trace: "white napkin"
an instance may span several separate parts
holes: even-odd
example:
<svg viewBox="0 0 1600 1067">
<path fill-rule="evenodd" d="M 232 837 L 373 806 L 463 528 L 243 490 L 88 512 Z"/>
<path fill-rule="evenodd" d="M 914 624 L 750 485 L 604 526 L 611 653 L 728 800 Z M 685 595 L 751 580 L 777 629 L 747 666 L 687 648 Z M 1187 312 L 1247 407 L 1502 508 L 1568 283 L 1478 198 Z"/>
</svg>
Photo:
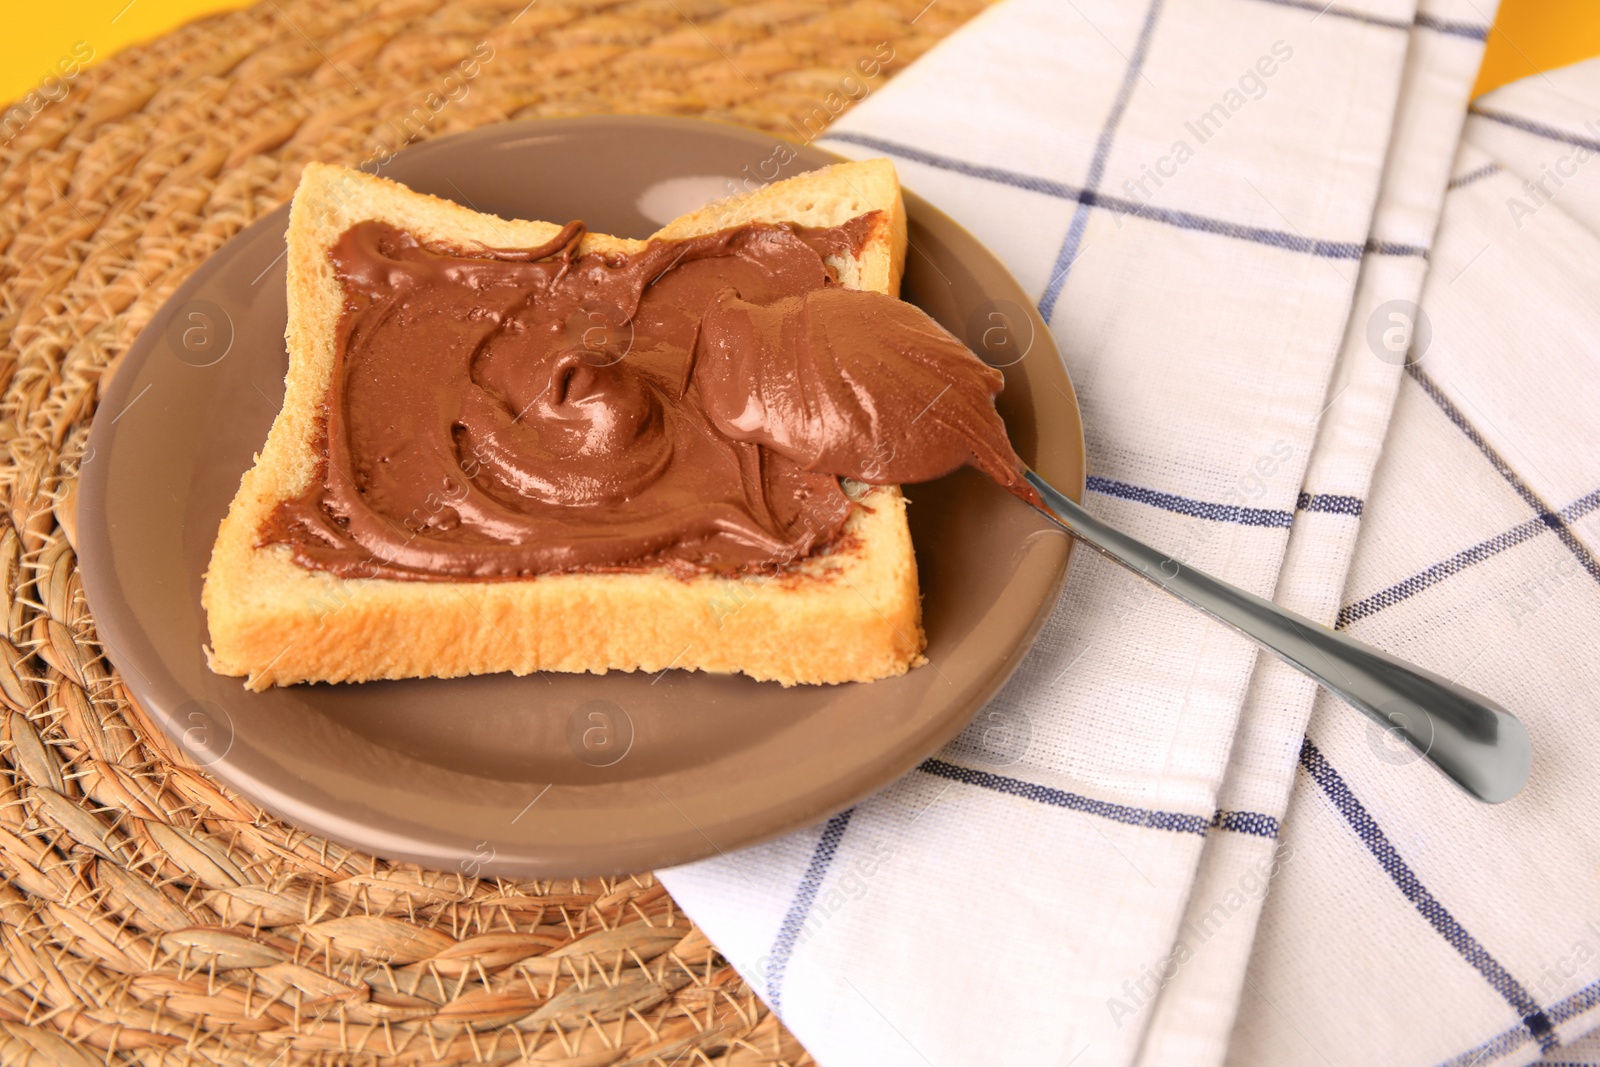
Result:
<svg viewBox="0 0 1600 1067">
<path fill-rule="evenodd" d="M 1421 297 L 1433 341 L 1401 386 L 1339 616 L 1353 633 L 1499 698 L 1523 718 L 1535 742 L 1531 784 L 1515 801 L 1489 809 L 1439 785 L 1438 776 L 1325 696 L 1318 697 L 1285 825 L 1295 858 L 1283 866 L 1266 903 L 1228 1058 L 1236 1063 L 1319 1064 L 1327 1062 L 1491 1064 L 1600 1062 L 1592 1040 L 1564 1047 L 1600 1023 L 1600 831 L 1597 827 L 1600 685 L 1600 294 L 1600 61 L 1508 85 L 1474 104 Z"/>
<path fill-rule="evenodd" d="M 1467 21 L 1456 11 L 1425 5 L 1410 33 L 1402 91 L 1372 230 L 1333 379 L 1329 385 L 1289 547 L 1274 595 L 1276 602 L 1325 624 L 1334 624 L 1370 486 L 1419 316 L 1417 305 L 1430 260 L 1399 250 L 1427 249 L 1432 243 L 1466 109 L 1467 95 L 1483 56 L 1483 23 Z M 1223 1060 L 1268 877 L 1296 858 L 1293 833 L 1279 836 L 1211 835 L 1174 949 L 1168 972 L 1140 1058 L 1142 1064 L 1214 1064 Z M 1261 656 L 1234 744 L 1218 807 L 1283 817 L 1312 705 L 1320 690 L 1311 680 L 1271 656 Z M 1432 343 L 1431 330 L 1424 324 L 1415 340 L 1423 347 Z M 1383 753 L 1389 740 L 1374 726 Z"/>
<path fill-rule="evenodd" d="M 763 847 L 662 874 L 671 891 L 823 1064 L 1427 1063 L 1475 1048 L 1519 1025 L 1525 1007 L 1534 1028 L 1575 1033 L 1577 985 L 1525 1002 L 1503 982 L 1532 950 L 1558 973 L 1586 935 L 1600 964 L 1600 921 L 1584 934 L 1579 899 L 1593 901 L 1596 853 L 1579 821 L 1583 742 L 1550 730 L 1564 697 L 1574 730 L 1597 690 L 1590 650 L 1598 604 L 1529 610 L 1519 637 L 1501 583 L 1467 594 L 1475 615 L 1436 600 L 1427 567 L 1535 515 L 1464 435 L 1408 430 L 1408 410 L 1441 410 L 1419 383 L 1489 406 L 1481 433 L 1503 456 L 1528 452 L 1528 491 L 1558 509 L 1576 501 L 1564 535 L 1544 525 L 1494 554 L 1490 575 L 1524 556 L 1523 543 L 1581 543 L 1584 443 L 1597 381 L 1580 345 L 1599 333 L 1575 299 L 1597 277 L 1592 249 L 1552 221 L 1548 249 L 1528 244 L 1481 254 L 1450 223 L 1433 237 L 1469 87 L 1493 11 L 1472 1 L 1359 9 L 1297 0 L 1059 4 L 1010 0 L 981 15 L 845 117 L 824 143 L 855 157 L 887 154 L 908 184 L 956 217 L 998 253 L 1037 298 L 1064 352 L 1084 407 L 1092 473 L 1089 507 L 1134 534 L 1254 591 L 1333 622 L 1358 531 L 1364 531 L 1343 613 L 1362 637 L 1453 674 L 1524 713 L 1537 744 L 1535 785 L 1513 804 L 1491 809 L 1466 799 L 1365 720 L 1324 697 L 1302 748 L 1316 690 L 1243 642 L 1089 553 L 1075 555 L 1061 607 L 981 725 L 909 777 L 824 825 Z M 1401 383 L 1408 309 L 1426 279 L 1432 335 L 1416 379 Z M 1544 561 L 1544 605 L 1595 596 L 1575 577 Z M 1597 98 L 1549 89 L 1547 112 L 1581 130 L 1574 102 Z M 1002 726 L 1027 743 L 996 750 L 983 733 Z M 1562 200 L 1544 196 L 1533 222 L 1561 219 Z M 1546 318 L 1555 314 L 1564 342 L 1546 345 Z"/>
</svg>

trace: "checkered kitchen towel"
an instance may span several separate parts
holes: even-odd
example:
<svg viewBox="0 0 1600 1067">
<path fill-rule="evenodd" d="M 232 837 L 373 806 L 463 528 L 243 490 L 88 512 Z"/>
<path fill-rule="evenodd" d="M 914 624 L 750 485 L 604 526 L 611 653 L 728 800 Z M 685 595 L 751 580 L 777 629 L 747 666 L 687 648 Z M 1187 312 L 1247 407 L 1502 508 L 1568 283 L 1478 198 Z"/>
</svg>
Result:
<svg viewBox="0 0 1600 1067">
<path fill-rule="evenodd" d="M 1468 132 L 1489 154 L 1452 161 L 1491 10 L 1483 3 L 1273 0 L 1006 0 L 961 30 L 831 128 L 823 144 L 850 155 L 894 157 L 905 180 L 986 241 L 1034 295 L 1061 344 L 1086 414 L 1093 511 L 1179 557 L 1482 688 L 1524 715 L 1536 740 L 1535 784 L 1516 802 L 1493 809 L 1471 802 L 1362 719 L 1238 639 L 1089 553 L 1076 555 L 1061 604 L 1028 660 L 984 717 L 1028 742 L 999 754 L 975 732 L 853 811 L 769 845 L 663 874 L 671 890 L 826 1067 L 856 1064 L 1405 1063 L 1521 1057 L 1590 1026 L 1583 991 L 1600 964 L 1587 726 L 1600 690 L 1590 648 L 1600 610 L 1587 517 L 1596 509 L 1596 240 L 1578 224 L 1585 172 L 1559 140 L 1582 139 L 1597 78 L 1565 73 L 1486 97 Z"/>
<path fill-rule="evenodd" d="M 1324 696 L 1317 699 L 1285 823 L 1295 855 L 1281 869 L 1265 905 L 1229 1055 L 1239 1063 L 1305 1064 L 1353 1061 L 1469 1065 L 1600 1062 L 1593 1045 L 1572 1042 L 1600 1022 L 1600 705 L 1600 177 L 1600 62 L 1590 62 L 1511 85 L 1474 103 L 1420 300 L 1431 343 L 1417 346 L 1397 399 L 1338 620 L 1353 633 L 1498 697 L 1526 721 L 1535 744 L 1531 785 L 1512 803 L 1489 809 L 1438 787 L 1435 774 Z"/>
</svg>

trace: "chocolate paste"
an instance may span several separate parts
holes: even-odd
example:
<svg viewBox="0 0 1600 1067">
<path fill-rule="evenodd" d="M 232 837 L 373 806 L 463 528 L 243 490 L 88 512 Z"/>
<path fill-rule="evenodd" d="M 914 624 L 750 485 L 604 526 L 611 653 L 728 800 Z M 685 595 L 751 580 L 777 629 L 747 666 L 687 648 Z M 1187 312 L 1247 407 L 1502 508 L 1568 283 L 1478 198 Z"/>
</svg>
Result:
<svg viewBox="0 0 1600 1067">
<path fill-rule="evenodd" d="M 1004 380 L 919 309 L 888 296 L 841 288 L 824 258 L 857 253 L 877 220 L 873 212 L 829 230 L 754 223 L 684 240 L 657 240 L 633 255 L 577 254 L 584 227 L 576 221 L 539 249 L 464 251 L 429 247 L 391 225 L 367 220 L 346 231 L 329 253 L 346 296 L 324 416 L 323 469 L 304 494 L 280 504 L 262 528 L 262 543 L 288 543 L 301 564 L 349 576 L 425 579 L 501 579 L 556 571 L 667 566 L 683 572 L 771 570 L 836 545 L 853 506 L 838 478 L 884 485 L 929 480 L 970 461 L 1013 491 L 1029 492 L 992 401 Z"/>
</svg>

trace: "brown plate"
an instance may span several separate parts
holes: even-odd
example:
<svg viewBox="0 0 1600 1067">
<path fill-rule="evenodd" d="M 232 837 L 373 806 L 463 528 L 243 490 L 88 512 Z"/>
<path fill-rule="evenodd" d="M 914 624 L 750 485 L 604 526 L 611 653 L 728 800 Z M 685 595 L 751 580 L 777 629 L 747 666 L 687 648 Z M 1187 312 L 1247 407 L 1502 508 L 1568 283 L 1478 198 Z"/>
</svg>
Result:
<svg viewBox="0 0 1600 1067">
<path fill-rule="evenodd" d="M 258 695 L 206 669 L 200 584 L 219 522 L 283 400 L 286 206 L 244 230 L 196 271 L 140 335 L 99 406 L 81 476 L 80 545 L 84 587 L 106 650 L 142 707 L 203 767 L 283 819 L 365 851 L 475 875 L 564 876 L 649 870 L 752 844 L 823 819 L 897 778 L 954 737 L 1017 666 L 1058 597 L 1071 543 L 1036 513 L 970 470 L 908 490 L 913 538 L 921 577 L 930 664 L 899 678 L 868 684 L 793 687 L 697 673 L 499 676 L 278 688 Z M 597 231 L 642 238 L 668 217 L 745 185 L 814 168 L 839 157 L 741 128 L 694 120 L 615 116 L 502 124 L 428 142 L 399 154 L 379 172 L 415 188 L 502 215 L 562 221 L 582 217 Z M 1058 486 L 1081 498 L 1085 470 L 1078 408 L 1052 339 L 1027 297 L 992 254 L 943 214 L 908 192 L 910 248 L 903 292 L 1006 373 L 999 405 L 1020 455 Z"/>
</svg>

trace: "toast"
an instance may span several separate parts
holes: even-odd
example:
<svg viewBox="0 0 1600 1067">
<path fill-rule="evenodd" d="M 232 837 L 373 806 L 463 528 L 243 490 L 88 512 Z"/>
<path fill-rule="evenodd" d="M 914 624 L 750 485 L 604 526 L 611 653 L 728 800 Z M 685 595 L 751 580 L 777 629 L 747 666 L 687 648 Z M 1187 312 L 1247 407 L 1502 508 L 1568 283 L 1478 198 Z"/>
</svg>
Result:
<svg viewBox="0 0 1600 1067">
<path fill-rule="evenodd" d="M 541 246 L 562 230 L 556 223 L 500 219 L 354 170 L 314 163 L 307 166 L 293 201 L 288 232 L 288 366 L 284 404 L 218 531 L 201 594 L 212 640 L 206 655 L 214 672 L 244 678 L 249 689 L 311 681 L 340 682 L 495 673 L 703 670 L 792 684 L 867 681 L 903 673 L 924 660 L 917 573 L 900 488 L 846 483 L 857 504 L 834 548 L 765 575 L 676 574 L 665 567 L 622 571 L 553 573 L 499 580 L 450 581 L 344 577 L 298 564 L 289 545 L 260 543 L 263 523 L 278 504 L 301 494 L 320 474 L 320 420 L 333 372 L 344 293 L 328 254 L 345 230 L 366 219 L 389 223 L 430 244 L 461 249 Z M 668 224 L 654 236 L 683 239 L 757 221 L 829 228 L 876 210 L 874 226 L 854 258 L 828 258 L 842 286 L 897 295 L 906 252 L 904 210 L 893 165 L 883 159 L 838 164 L 706 206 Z M 633 254 L 648 242 L 589 233 L 578 251 Z"/>
</svg>

